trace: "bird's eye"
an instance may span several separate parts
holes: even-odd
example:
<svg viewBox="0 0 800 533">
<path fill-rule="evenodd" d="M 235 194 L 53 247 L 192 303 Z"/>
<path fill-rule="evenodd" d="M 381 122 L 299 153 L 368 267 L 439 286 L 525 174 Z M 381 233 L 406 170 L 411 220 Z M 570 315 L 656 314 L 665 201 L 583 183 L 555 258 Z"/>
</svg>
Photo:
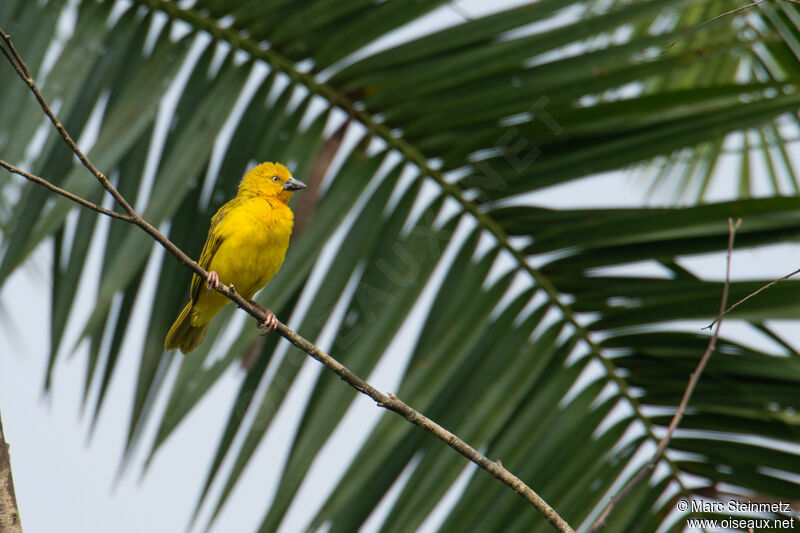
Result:
<svg viewBox="0 0 800 533">
<path fill-rule="evenodd" d="M 276 183 L 280 183 L 280 178 L 278 176 L 274 176 L 270 179 Z"/>
</svg>

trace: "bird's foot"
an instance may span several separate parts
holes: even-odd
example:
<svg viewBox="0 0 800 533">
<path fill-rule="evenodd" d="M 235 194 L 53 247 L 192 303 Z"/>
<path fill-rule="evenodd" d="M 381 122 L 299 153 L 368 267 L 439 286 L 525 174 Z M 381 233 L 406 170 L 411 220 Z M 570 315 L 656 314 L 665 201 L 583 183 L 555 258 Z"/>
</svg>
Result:
<svg viewBox="0 0 800 533">
<path fill-rule="evenodd" d="M 261 305 L 256 302 L 251 300 L 252 304 L 263 312 L 266 316 L 264 320 L 258 323 L 257 328 L 264 328 L 264 331 L 260 334 L 263 336 L 272 331 L 276 329 L 278 324 L 278 320 L 275 314 L 270 310 Z"/>
<path fill-rule="evenodd" d="M 258 328 L 265 328 L 261 335 L 263 336 L 270 332 L 275 330 L 278 324 L 278 320 L 276 316 L 269 310 L 267 310 L 267 315 L 266 319 L 258 324 Z"/>
<path fill-rule="evenodd" d="M 218 274 L 214 271 L 209 271 L 207 279 L 207 293 L 210 293 L 212 289 L 217 289 L 220 284 L 220 280 Z"/>
</svg>

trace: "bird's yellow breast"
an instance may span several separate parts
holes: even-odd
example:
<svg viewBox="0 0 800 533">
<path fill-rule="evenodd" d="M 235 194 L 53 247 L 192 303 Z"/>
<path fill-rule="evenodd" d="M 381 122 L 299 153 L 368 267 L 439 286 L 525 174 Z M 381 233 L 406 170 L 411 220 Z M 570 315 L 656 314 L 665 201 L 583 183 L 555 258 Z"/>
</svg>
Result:
<svg viewBox="0 0 800 533">
<path fill-rule="evenodd" d="M 259 197 L 238 200 L 233 206 L 222 206 L 229 208 L 214 230 L 222 241 L 206 269 L 216 271 L 222 284 L 233 285 L 236 291 L 249 299 L 273 277 L 282 264 L 289 244 L 293 223 L 293 214 L 287 205 L 276 199 Z M 194 308 L 193 325 L 205 323 L 230 300 L 215 291 L 209 293 L 202 287 Z"/>
</svg>

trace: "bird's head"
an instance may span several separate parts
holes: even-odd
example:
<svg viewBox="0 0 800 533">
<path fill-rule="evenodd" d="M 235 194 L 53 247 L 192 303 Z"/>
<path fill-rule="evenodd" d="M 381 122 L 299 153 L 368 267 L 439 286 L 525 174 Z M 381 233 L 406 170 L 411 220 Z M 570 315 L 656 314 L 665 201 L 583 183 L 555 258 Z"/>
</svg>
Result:
<svg viewBox="0 0 800 533">
<path fill-rule="evenodd" d="M 283 202 L 288 203 L 294 191 L 306 188 L 304 183 L 292 177 L 288 169 L 283 165 L 279 163 L 264 162 L 256 166 L 245 175 L 239 186 L 239 194 L 247 194 L 277 198 Z"/>
</svg>

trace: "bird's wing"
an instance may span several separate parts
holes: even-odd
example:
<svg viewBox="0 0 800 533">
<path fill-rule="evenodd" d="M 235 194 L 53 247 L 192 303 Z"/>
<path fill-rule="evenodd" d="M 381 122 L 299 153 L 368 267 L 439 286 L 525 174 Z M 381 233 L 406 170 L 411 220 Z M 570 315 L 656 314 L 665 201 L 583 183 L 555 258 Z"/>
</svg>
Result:
<svg viewBox="0 0 800 533">
<path fill-rule="evenodd" d="M 214 256 L 224 240 L 224 236 L 220 230 L 221 223 L 225 216 L 234 206 L 235 198 L 221 207 L 212 218 L 208 235 L 199 259 L 198 264 L 207 271 Z M 203 284 L 202 278 L 196 274 L 193 275 L 190 290 L 191 298 L 192 302 L 196 302 Z"/>
</svg>

